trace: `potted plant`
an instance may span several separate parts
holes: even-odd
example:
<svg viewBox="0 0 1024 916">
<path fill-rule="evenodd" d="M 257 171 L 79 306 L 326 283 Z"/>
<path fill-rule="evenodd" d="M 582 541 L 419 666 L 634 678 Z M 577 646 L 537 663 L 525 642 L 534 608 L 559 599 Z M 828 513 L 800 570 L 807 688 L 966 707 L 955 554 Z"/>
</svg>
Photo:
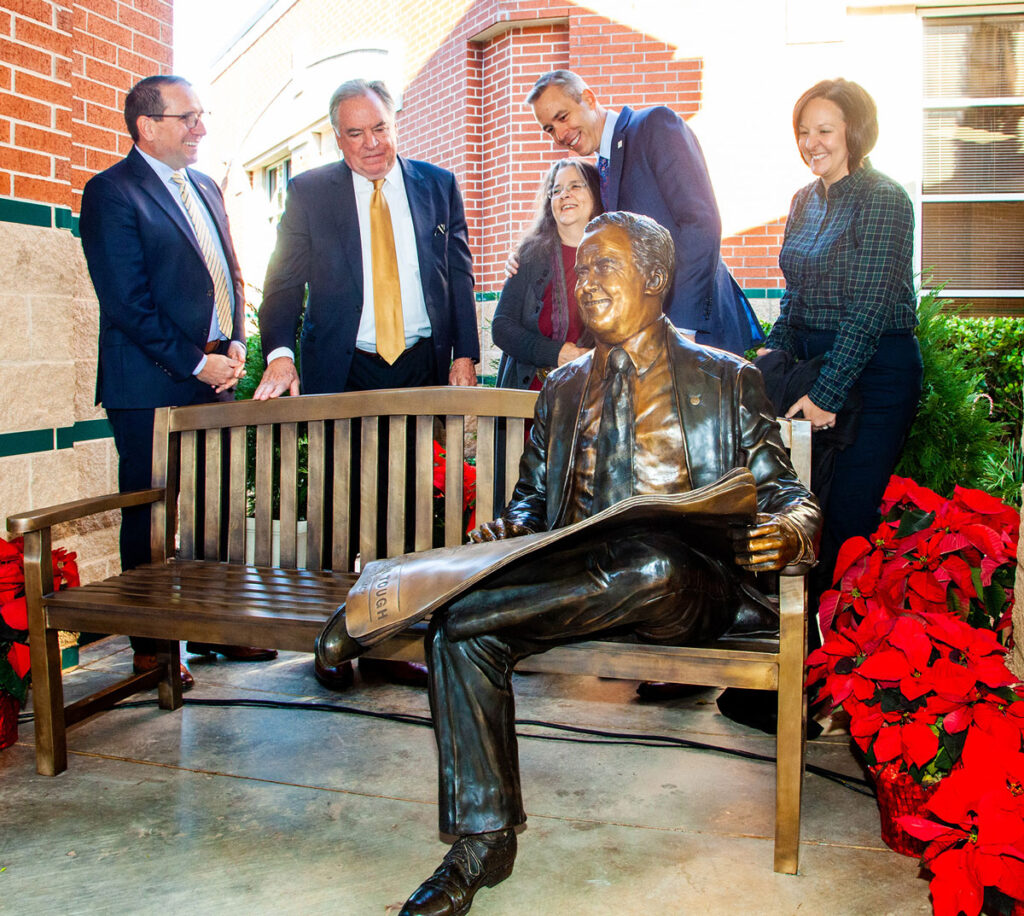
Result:
<svg viewBox="0 0 1024 916">
<path fill-rule="evenodd" d="M 0 751 L 16 742 L 18 734 L 18 713 L 26 702 L 30 677 L 27 610 L 24 594 L 24 566 L 23 539 L 19 538 L 9 542 L 0 538 Z M 54 583 L 56 588 L 78 586 L 79 580 L 75 554 L 59 548 L 52 552 Z"/>
</svg>

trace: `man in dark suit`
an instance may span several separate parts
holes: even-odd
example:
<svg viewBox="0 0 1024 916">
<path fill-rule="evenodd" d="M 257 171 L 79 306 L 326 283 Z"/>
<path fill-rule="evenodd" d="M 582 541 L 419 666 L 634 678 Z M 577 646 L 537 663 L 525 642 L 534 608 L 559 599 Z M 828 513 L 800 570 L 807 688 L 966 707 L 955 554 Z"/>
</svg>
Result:
<svg viewBox="0 0 1024 916">
<path fill-rule="evenodd" d="M 635 494 L 678 494 L 715 482 L 735 468 L 748 468 L 756 484 L 758 513 L 752 526 L 733 529 L 730 559 L 691 542 L 671 521 L 652 521 L 575 537 L 568 545 L 508 566 L 433 616 L 426 640 L 432 713 L 439 755 L 440 831 L 459 838 L 434 874 L 409 898 L 402 916 L 449 916 L 466 913 L 478 888 L 495 884 L 511 874 L 516 850 L 515 827 L 525 821 L 518 769 L 511 676 L 518 660 L 566 643 L 629 633 L 644 642 L 679 645 L 715 638 L 732 626 L 762 623 L 761 605 L 744 601 L 743 571 L 803 570 L 813 562 L 820 509 L 791 466 L 758 370 L 738 357 L 691 343 L 663 316 L 663 299 L 672 279 L 674 256 L 670 233 L 650 219 L 630 213 L 605 213 L 591 221 L 577 252 L 575 293 L 584 323 L 595 339 L 595 350 L 551 372 L 542 388 L 514 494 L 499 518 L 474 531 L 473 540 L 498 540 L 569 526 Z M 318 639 L 318 650 L 333 659 L 358 654 L 361 648 L 347 633 L 342 608 Z"/>
<path fill-rule="evenodd" d="M 435 385 L 475 385 L 479 346 L 471 257 L 462 199 L 454 175 L 429 163 L 398 157 L 394 102 L 381 81 L 351 80 L 341 85 L 330 98 L 329 115 L 344 160 L 300 174 L 289 183 L 285 210 L 278 228 L 278 240 L 267 271 L 259 325 L 267 367 L 253 397 L 261 400 L 279 396 Z M 360 667 L 401 683 L 425 684 L 426 672 L 421 664 L 365 659 Z M 315 675 L 325 686 L 342 690 L 353 681 L 350 663 L 327 668 L 318 662 Z M 300 349 L 301 381 L 296 369 L 294 349 L 300 317 L 302 321 Z"/>
<path fill-rule="evenodd" d="M 383 83 L 352 79 L 336 89 L 328 110 L 344 160 L 300 174 L 289 183 L 285 210 L 278 228 L 278 242 L 268 267 L 260 316 L 261 337 L 268 365 L 254 396 L 262 400 L 300 391 L 293 350 L 307 289 L 301 336 L 301 391 L 307 394 L 436 384 L 475 385 L 479 346 L 471 258 L 462 198 L 453 174 L 431 164 L 398 157 L 394 104 Z M 380 292 L 397 285 L 394 300 L 400 339 L 388 353 L 378 338 L 386 305 Z M 389 239 L 388 263 L 383 265 L 373 233 L 374 201 L 381 195 L 388 213 Z"/>
<path fill-rule="evenodd" d="M 189 82 L 170 75 L 144 78 L 126 95 L 124 117 L 134 145 L 127 158 L 93 177 L 84 188 L 79 226 L 84 252 L 100 306 L 99 347 L 96 400 L 106 408 L 119 458 L 119 487 L 122 492 L 150 487 L 154 408 L 229 399 L 245 363 L 244 304 L 243 285 L 220 190 L 210 177 L 187 167 L 197 160 L 199 142 L 205 134 L 202 107 Z M 123 510 L 120 539 L 122 569 L 150 562 L 149 507 Z M 276 657 L 275 650 L 190 643 L 188 649 L 198 654 L 222 654 L 231 659 L 253 661 Z M 159 642 L 132 638 L 137 672 L 156 667 Z M 192 686 L 191 674 L 182 665 L 183 686 Z"/>
<path fill-rule="evenodd" d="M 676 250 L 676 278 L 666 300 L 666 313 L 676 327 L 699 343 L 741 354 L 765 339 L 757 318 L 720 256 L 721 222 L 705 161 L 697 139 L 685 122 L 669 109 L 662 106 L 635 111 L 625 106 L 618 114 L 602 107 L 591 89 L 575 72 L 557 69 L 540 77 L 527 97 L 542 128 L 556 144 L 585 157 L 597 152 L 604 209 L 632 211 L 652 218 L 671 232 Z"/>
</svg>

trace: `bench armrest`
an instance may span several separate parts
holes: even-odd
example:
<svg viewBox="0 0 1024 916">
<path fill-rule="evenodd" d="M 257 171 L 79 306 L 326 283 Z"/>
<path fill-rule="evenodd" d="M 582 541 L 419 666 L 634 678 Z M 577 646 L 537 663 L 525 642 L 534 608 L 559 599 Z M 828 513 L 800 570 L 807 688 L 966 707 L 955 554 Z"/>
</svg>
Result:
<svg viewBox="0 0 1024 916">
<path fill-rule="evenodd" d="M 56 524 L 115 509 L 119 509 L 158 502 L 165 498 L 165 488 L 151 488 L 149 489 L 100 496 L 77 500 L 41 509 L 13 515 L 7 518 L 7 529 L 14 534 L 22 534 L 49 528 Z"/>
</svg>

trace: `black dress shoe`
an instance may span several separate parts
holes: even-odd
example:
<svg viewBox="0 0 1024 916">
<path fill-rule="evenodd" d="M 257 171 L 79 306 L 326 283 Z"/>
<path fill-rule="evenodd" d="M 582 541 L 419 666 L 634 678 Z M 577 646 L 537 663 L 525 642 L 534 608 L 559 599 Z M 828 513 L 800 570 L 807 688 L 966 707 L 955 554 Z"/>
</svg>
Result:
<svg viewBox="0 0 1024 916">
<path fill-rule="evenodd" d="M 232 661 L 253 662 L 269 661 L 275 659 L 278 654 L 278 650 L 246 646 L 238 646 L 222 644 L 212 644 L 189 641 L 186 644 L 186 651 L 192 655 L 213 656 L 219 654 Z"/>
<path fill-rule="evenodd" d="M 354 677 L 352 663 L 347 661 L 333 667 L 326 667 L 321 664 L 318 658 L 314 658 L 314 676 L 321 685 L 333 691 L 344 691 L 352 686 Z"/>
<path fill-rule="evenodd" d="M 517 844 L 514 830 L 506 829 L 494 832 L 460 837 L 451 848 L 434 874 L 421 885 L 406 902 L 399 916 L 462 916 L 469 912 L 475 894 L 483 886 L 492 887 L 511 875 L 516 852 Z"/>
<path fill-rule="evenodd" d="M 428 669 L 423 663 L 396 660 L 369 658 L 364 657 L 359 660 L 359 671 L 365 676 L 376 677 L 389 682 L 414 687 L 426 687 L 428 680 Z"/>
<path fill-rule="evenodd" d="M 344 662 L 353 660 L 364 652 L 365 648 L 349 635 L 346 627 L 345 604 L 342 604 L 317 636 L 315 643 L 315 655 L 321 666 L 327 669 L 338 667 Z"/>
<path fill-rule="evenodd" d="M 777 734 L 778 721 L 777 708 L 777 694 L 773 691 L 731 687 L 725 689 L 716 701 L 721 714 L 730 720 L 772 735 Z M 822 726 L 809 715 L 806 722 L 805 733 L 808 740 L 813 740 L 820 736 L 823 730 Z"/>
<path fill-rule="evenodd" d="M 657 702 L 686 698 L 709 689 L 704 685 L 676 684 L 677 683 L 643 681 L 638 684 L 636 691 L 638 698 L 645 702 Z"/>
</svg>

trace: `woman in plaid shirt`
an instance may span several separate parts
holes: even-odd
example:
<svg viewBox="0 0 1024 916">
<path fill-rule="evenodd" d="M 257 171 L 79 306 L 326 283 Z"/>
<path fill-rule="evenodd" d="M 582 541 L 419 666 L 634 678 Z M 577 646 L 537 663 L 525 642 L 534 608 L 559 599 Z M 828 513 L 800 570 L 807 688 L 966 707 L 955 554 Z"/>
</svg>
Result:
<svg viewBox="0 0 1024 916">
<path fill-rule="evenodd" d="M 882 494 L 896 463 L 918 404 L 922 383 L 922 362 L 914 330 L 917 323 L 912 261 L 914 222 L 912 203 L 901 185 L 872 168 L 866 157 L 878 137 L 876 106 L 866 91 L 856 83 L 839 79 L 821 81 L 802 95 L 794 108 L 793 123 L 798 149 L 817 180 L 796 193 L 788 217 L 779 263 L 787 283 L 779 317 L 761 353 L 782 348 L 800 360 L 823 356 L 820 372 L 810 389 L 786 410 L 786 417 L 802 416 L 810 420 L 815 431 L 830 430 L 852 391 L 860 393 L 860 424 L 852 442 L 837 454 L 825 516 L 814 598 L 829 585 L 839 546 L 852 535 L 869 536 L 877 527 Z"/>
</svg>

